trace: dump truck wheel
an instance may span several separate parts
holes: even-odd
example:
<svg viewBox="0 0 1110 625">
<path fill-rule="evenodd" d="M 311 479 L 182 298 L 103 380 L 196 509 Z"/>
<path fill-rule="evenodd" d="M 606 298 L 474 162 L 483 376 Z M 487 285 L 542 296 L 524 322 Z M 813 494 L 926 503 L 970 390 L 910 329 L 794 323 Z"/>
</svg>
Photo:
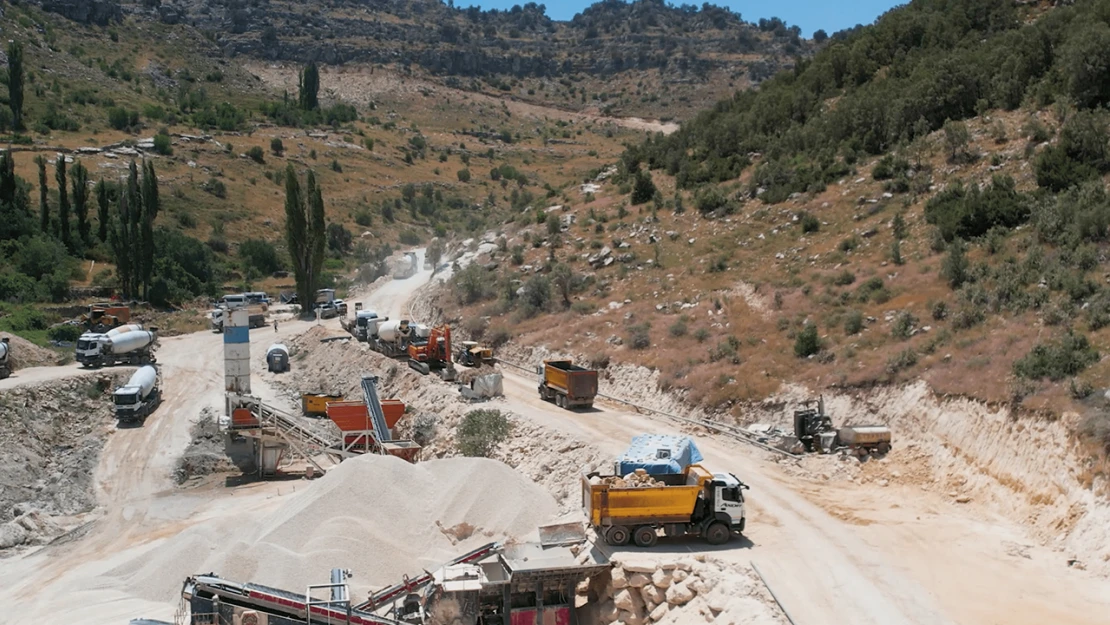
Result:
<svg viewBox="0 0 1110 625">
<path fill-rule="evenodd" d="M 711 524 L 706 531 L 705 536 L 708 543 L 712 545 L 719 545 L 724 544 L 730 539 L 730 531 L 727 525 L 719 521 Z"/>
<path fill-rule="evenodd" d="M 645 548 L 650 548 L 656 544 L 658 537 L 656 530 L 650 526 L 640 526 L 634 531 L 633 538 L 634 541 L 637 546 Z"/>
<path fill-rule="evenodd" d="M 566 400 L 565 396 L 556 393 L 555 402 L 557 406 L 566 409 Z"/>
<path fill-rule="evenodd" d="M 606 534 L 606 540 L 610 545 L 619 546 L 627 544 L 630 538 L 630 533 L 627 527 L 621 526 L 611 526 Z"/>
<path fill-rule="evenodd" d="M 878 446 L 877 451 L 880 454 L 886 454 L 890 451 L 891 447 L 888 443 L 883 443 Z"/>
</svg>

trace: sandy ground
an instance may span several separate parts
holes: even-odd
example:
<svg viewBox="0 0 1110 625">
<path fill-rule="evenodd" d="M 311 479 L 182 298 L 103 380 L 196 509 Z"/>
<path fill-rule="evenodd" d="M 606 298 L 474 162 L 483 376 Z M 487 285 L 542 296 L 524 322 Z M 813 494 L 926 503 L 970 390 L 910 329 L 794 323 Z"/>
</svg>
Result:
<svg viewBox="0 0 1110 625">
<path fill-rule="evenodd" d="M 694 432 L 710 468 L 732 472 L 751 485 L 747 539 L 713 549 L 696 540 L 661 542 L 648 557 L 656 558 L 710 551 L 716 560 L 744 568 L 754 560 L 798 625 L 829 623 L 877 624 L 1105 623 L 1110 604 L 1107 580 L 1069 567 L 1059 553 L 1031 544 L 1026 529 L 983 508 L 955 506 L 949 499 L 923 489 L 897 485 L 886 487 L 846 483 L 826 487 L 798 477 L 796 468 L 742 444 Z M 111 583 L 107 573 L 136 560 L 147 550 L 172 546 L 174 537 L 190 527 L 251 511 L 266 515 L 297 489 L 314 487 L 304 482 L 276 482 L 185 491 L 173 489 L 172 464 L 188 443 L 189 428 L 203 407 L 221 405 L 222 367 L 220 335 L 199 333 L 165 340 L 159 353 L 166 379 L 166 403 L 140 428 L 113 433 L 97 468 L 99 519 L 72 538 L 6 561 L 0 569 L 0 604 L 27 620 L 47 619 L 91 625 L 138 617 L 172 619 L 177 599 L 173 594 L 157 601 L 136 596 Z M 534 377 L 506 371 L 506 399 L 493 402 L 538 426 L 592 444 L 608 458 L 623 450 L 631 436 L 645 432 L 679 432 L 675 425 L 600 401 L 592 412 L 568 412 L 538 399 Z M 429 270 L 408 279 L 387 282 L 362 299 L 365 306 L 395 318 L 407 314 L 410 297 L 431 279 Z M 266 328 L 252 333 L 252 352 L 258 355 L 276 338 L 285 340 L 310 328 L 311 322 L 285 321 L 277 334 Z M 263 380 L 261 358 L 253 358 L 255 394 L 278 398 L 282 394 Z M 76 365 L 41 372 L 26 370 L 27 380 L 79 374 Z M 622 558 L 638 550 L 625 547 L 614 554 Z M 181 580 L 158 580 L 170 589 Z M 338 330 L 337 319 L 324 322 Z"/>
</svg>

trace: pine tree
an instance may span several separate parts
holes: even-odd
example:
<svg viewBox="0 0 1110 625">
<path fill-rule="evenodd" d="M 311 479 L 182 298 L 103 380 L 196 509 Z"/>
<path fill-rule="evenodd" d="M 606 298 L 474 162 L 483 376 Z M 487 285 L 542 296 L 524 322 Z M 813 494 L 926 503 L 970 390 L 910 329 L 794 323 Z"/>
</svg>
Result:
<svg viewBox="0 0 1110 625">
<path fill-rule="evenodd" d="M 73 207 L 77 220 L 79 240 L 84 247 L 91 244 L 90 234 L 91 230 L 91 224 L 88 218 L 88 201 L 89 197 L 88 178 L 88 171 L 79 161 L 75 161 L 70 171 Z"/>
<path fill-rule="evenodd" d="M 303 192 L 292 164 L 288 164 L 285 175 L 286 189 L 286 233 L 288 249 L 293 262 L 298 298 L 305 312 L 310 310 L 323 265 L 326 234 L 324 207 L 321 191 L 317 185 L 314 173 L 310 170 L 307 175 L 305 187 Z"/>
<path fill-rule="evenodd" d="M 12 114 L 13 130 L 21 130 L 23 126 L 24 77 L 23 66 L 23 48 L 19 42 L 11 41 L 8 46 L 8 77 L 9 103 Z"/>
<path fill-rule="evenodd" d="M 59 198 L 58 213 L 58 236 L 66 247 L 71 253 L 75 250 L 71 236 L 69 218 L 70 206 L 68 196 L 66 165 L 64 155 L 59 154 L 56 160 L 55 177 L 58 187 Z"/>
<path fill-rule="evenodd" d="M 15 174 L 13 158 L 10 151 L 2 151 L 0 155 L 0 240 L 6 241 L 13 240 L 25 235 L 33 234 L 34 226 L 30 211 L 30 200 L 26 183 Z"/>
<path fill-rule="evenodd" d="M 141 229 L 142 245 L 142 276 L 144 297 L 149 299 L 151 281 L 153 273 L 154 257 L 153 224 L 159 211 L 160 205 L 157 178 L 152 161 L 144 161 L 141 193 L 143 208 Z"/>
<path fill-rule="evenodd" d="M 300 75 L 298 101 L 300 108 L 307 111 L 318 109 L 319 72 L 315 63 L 309 63 L 302 71 Z"/>
<path fill-rule="evenodd" d="M 131 161 L 125 191 L 129 209 L 128 236 L 129 245 L 127 252 L 130 257 L 130 283 L 127 292 L 136 297 L 140 295 L 140 286 L 143 273 L 143 250 L 141 230 L 141 225 L 143 218 L 142 198 L 139 189 L 138 173 L 135 161 Z"/>
<path fill-rule="evenodd" d="M 50 234 L 51 230 L 48 195 L 47 159 L 41 154 L 35 157 L 34 161 L 38 168 L 40 212 L 40 230 L 42 234 L 46 235 Z"/>
<path fill-rule="evenodd" d="M 96 183 L 93 192 L 96 198 L 98 209 L 97 213 L 98 221 L 98 238 L 103 243 L 107 242 L 109 237 L 110 215 L 110 197 L 108 184 L 102 179 Z"/>
</svg>

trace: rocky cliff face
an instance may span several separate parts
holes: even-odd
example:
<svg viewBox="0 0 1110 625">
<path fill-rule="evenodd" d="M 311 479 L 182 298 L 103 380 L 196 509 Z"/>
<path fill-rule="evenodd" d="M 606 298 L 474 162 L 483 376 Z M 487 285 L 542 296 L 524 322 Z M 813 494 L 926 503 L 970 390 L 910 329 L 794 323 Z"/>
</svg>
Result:
<svg viewBox="0 0 1110 625">
<path fill-rule="evenodd" d="M 41 5 L 45 11 L 59 14 L 71 20 L 84 24 L 92 24 L 103 26 L 121 19 L 122 11 L 119 2 L 112 0 L 42 0 Z"/>
<path fill-rule="evenodd" d="M 307 3 L 287 0 L 39 0 L 43 8 L 82 23 L 105 24 L 127 14 L 144 19 L 191 26 L 214 35 L 227 54 L 279 61 L 339 64 L 353 62 L 394 63 L 448 76 L 555 77 L 577 73 L 605 76 L 627 71 L 656 69 L 678 79 L 703 80 L 715 69 L 749 67 L 754 63 L 770 64 L 773 69 L 787 65 L 793 56 L 808 53 L 810 45 L 780 23 L 772 30 L 743 22 L 737 14 L 711 6 L 678 8 L 666 6 L 661 0 L 643 0 L 630 4 L 617 0 L 604 0 L 567 22 L 551 21 L 540 6 L 532 3 L 506 11 L 450 8 L 437 0 L 321 0 Z"/>
</svg>

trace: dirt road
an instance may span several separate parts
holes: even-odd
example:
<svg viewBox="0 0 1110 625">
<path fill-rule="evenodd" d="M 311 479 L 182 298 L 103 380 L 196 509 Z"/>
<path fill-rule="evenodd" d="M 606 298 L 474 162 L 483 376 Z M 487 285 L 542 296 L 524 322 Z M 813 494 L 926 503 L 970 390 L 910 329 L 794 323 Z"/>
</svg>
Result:
<svg viewBox="0 0 1110 625">
<path fill-rule="evenodd" d="M 162 405 L 138 428 L 115 429 L 105 446 L 96 471 L 97 519 L 51 545 L 7 559 L 0 569 L 0 605 L 5 606 L 0 623 L 11 622 L 8 615 L 19 615 L 23 621 L 50 621 L 94 625 L 123 622 L 141 616 L 171 620 L 176 606 L 176 596 L 154 602 L 130 596 L 104 581 L 124 572 L 115 569 L 151 548 L 158 548 L 180 531 L 229 510 L 272 505 L 272 498 L 291 488 L 279 482 L 195 492 L 178 490 L 171 477 L 176 461 L 189 442 L 189 430 L 203 408 L 223 405 L 223 335 L 207 332 L 162 339 L 157 355 L 164 382 Z M 309 329 L 316 321 L 281 321 L 278 333 L 269 326 L 251 331 L 252 393 L 268 401 L 282 401 L 282 395 L 266 382 L 264 352 L 271 343 L 285 341 Z M 388 282 L 360 300 L 367 307 L 393 317 L 403 316 L 410 295 L 427 283 L 432 271 L 423 269 L 410 279 Z M 95 373 L 74 364 L 21 370 L 11 378 L 0 381 L 0 389 Z M 320 322 L 341 332 L 338 318 Z"/>
<path fill-rule="evenodd" d="M 978 516 L 923 491 L 856 485 L 833 487 L 794 477 L 761 452 L 735 442 L 697 434 L 699 445 L 711 468 L 733 472 L 750 485 L 748 539 L 713 549 L 696 540 L 661 543 L 654 553 L 715 551 L 715 556 L 743 567 L 755 560 L 799 625 L 831 623 L 876 624 L 1103 623 L 1110 607 L 1105 581 L 1065 567 L 1063 555 L 1035 546 L 1012 551 L 1006 545 L 1027 543 L 1021 528 L 997 518 Z M 171 620 L 176 606 L 173 595 L 155 601 L 128 595 L 112 583 L 119 566 L 150 550 L 173 546 L 173 537 L 185 528 L 236 510 L 268 507 L 289 486 L 279 482 L 193 492 L 176 490 L 170 477 L 174 461 L 187 444 L 189 426 L 203 407 L 222 404 L 222 336 L 199 333 L 164 340 L 159 355 L 165 379 L 165 403 L 141 428 L 115 431 L 105 448 L 96 473 L 100 518 L 71 538 L 5 561 L 0 570 L 0 604 L 24 619 L 96 625 L 142 616 Z M 622 450 L 633 435 L 645 432 L 679 433 L 675 425 L 602 401 L 590 412 L 567 412 L 539 399 L 533 377 L 506 370 L 504 406 L 526 419 L 592 443 L 610 458 Z M 410 279 L 387 282 L 368 295 L 351 299 L 392 318 L 409 317 L 408 301 L 432 276 L 423 269 Z M 307 330 L 314 322 L 286 321 L 277 333 L 268 327 L 251 332 L 253 370 L 262 373 L 265 346 Z M 12 384 L 82 373 L 76 365 L 32 371 L 3 382 Z M 261 374 L 252 379 L 255 395 L 278 396 Z M 339 331 L 338 319 L 322 323 Z"/>
<path fill-rule="evenodd" d="M 1000 518 L 980 519 L 965 513 L 948 502 L 914 489 L 873 491 L 875 486 L 850 489 L 826 489 L 784 473 L 770 454 L 728 439 L 695 435 L 708 467 L 731 472 L 750 485 L 748 539 L 715 549 L 693 539 L 655 548 L 689 551 L 713 550 L 715 557 L 744 566 L 754 560 L 798 625 L 842 623 L 886 625 L 894 624 L 1075 623 L 1103 623 L 1110 603 L 1104 580 L 1067 568 L 1061 555 L 1046 549 L 1025 549 L 1021 555 L 1012 555 L 1010 545 L 1023 542 L 1023 532 Z M 647 432 L 683 434 L 673 422 L 632 412 L 624 405 L 600 401 L 592 411 L 571 412 L 539 399 L 534 377 L 505 367 L 505 406 L 524 418 L 594 444 L 612 458 L 624 450 L 632 436 Z M 641 551 L 631 546 L 617 551 Z"/>
</svg>

